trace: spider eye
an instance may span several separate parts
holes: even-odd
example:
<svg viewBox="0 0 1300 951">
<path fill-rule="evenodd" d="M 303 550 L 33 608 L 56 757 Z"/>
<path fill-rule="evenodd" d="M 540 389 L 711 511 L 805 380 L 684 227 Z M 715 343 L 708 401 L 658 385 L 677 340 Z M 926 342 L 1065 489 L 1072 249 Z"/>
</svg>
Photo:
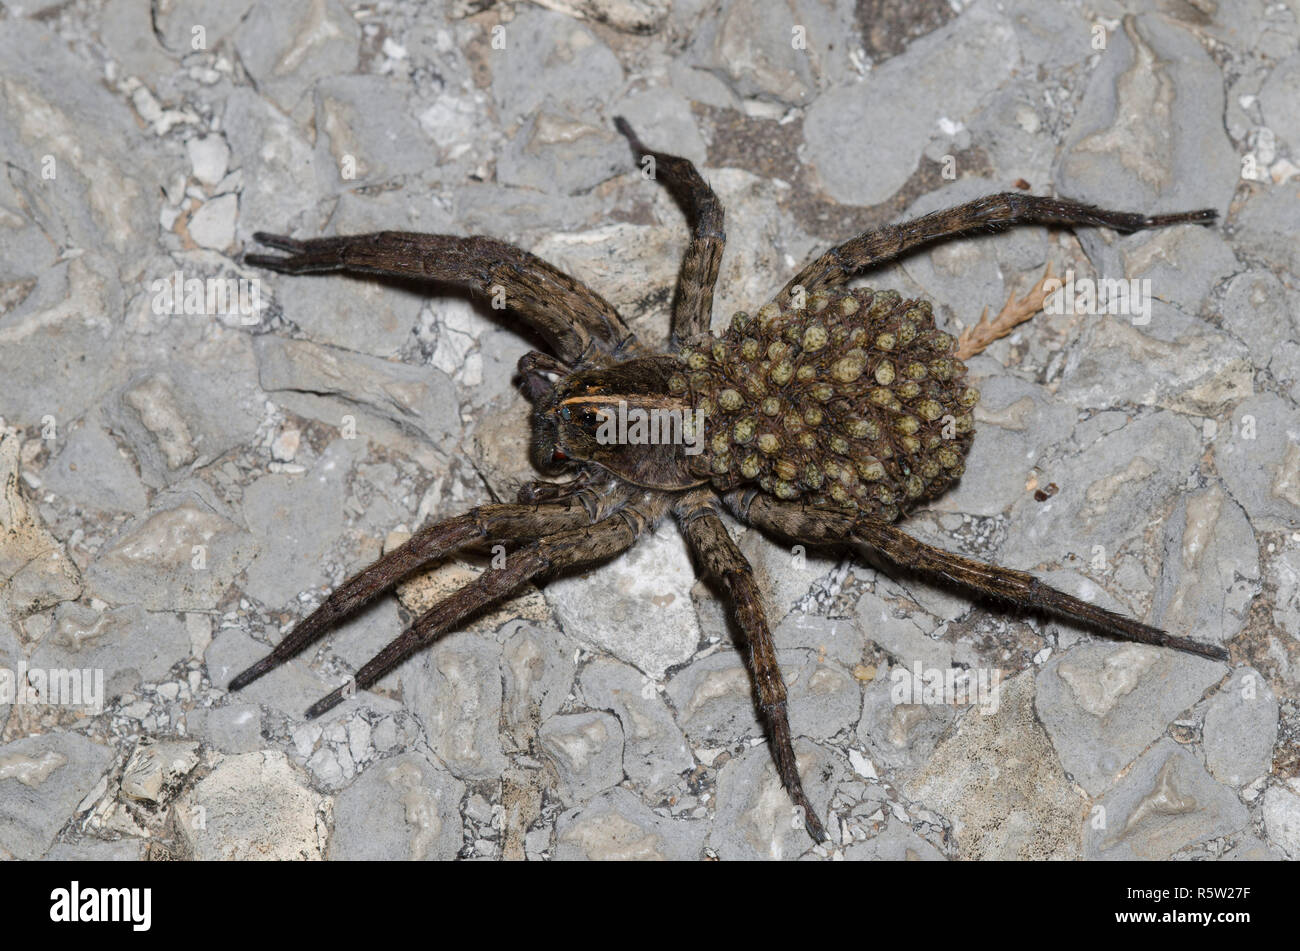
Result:
<svg viewBox="0 0 1300 951">
<path fill-rule="evenodd" d="M 594 426 L 597 422 L 597 414 L 591 410 L 584 410 L 581 415 L 582 421 L 585 425 Z"/>
<path fill-rule="evenodd" d="M 570 417 L 570 411 L 568 406 L 562 406 L 560 409 L 560 415 L 561 419 L 567 422 Z"/>
</svg>

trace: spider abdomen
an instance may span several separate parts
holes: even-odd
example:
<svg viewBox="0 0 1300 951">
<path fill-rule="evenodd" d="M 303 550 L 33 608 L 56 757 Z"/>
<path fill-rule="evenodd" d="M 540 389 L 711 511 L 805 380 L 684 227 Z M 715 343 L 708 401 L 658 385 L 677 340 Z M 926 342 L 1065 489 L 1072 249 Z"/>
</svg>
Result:
<svg viewBox="0 0 1300 951">
<path fill-rule="evenodd" d="M 973 410 L 979 391 L 965 385 L 966 366 L 955 354 L 955 339 L 936 328 L 929 301 L 905 300 L 895 291 L 860 290 L 810 294 L 801 308 L 768 303 L 754 317 L 740 312 L 722 337 L 695 337 L 678 353 L 679 371 L 669 379 L 670 391 L 689 394 L 696 408 L 704 411 L 706 439 L 693 468 L 722 491 L 751 483 L 779 498 L 856 510 L 869 517 L 892 522 L 917 503 L 938 495 L 961 475 L 973 435 Z"/>
</svg>

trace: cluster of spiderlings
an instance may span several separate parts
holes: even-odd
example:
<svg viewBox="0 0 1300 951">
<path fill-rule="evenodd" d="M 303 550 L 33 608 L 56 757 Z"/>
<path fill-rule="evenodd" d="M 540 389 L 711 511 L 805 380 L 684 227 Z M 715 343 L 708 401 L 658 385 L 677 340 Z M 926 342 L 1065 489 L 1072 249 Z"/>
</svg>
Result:
<svg viewBox="0 0 1300 951">
<path fill-rule="evenodd" d="M 973 435 L 973 408 L 980 394 L 964 384 L 966 367 L 955 355 L 955 339 L 936 328 L 930 303 L 903 299 L 894 291 L 859 290 L 809 294 L 802 310 L 770 302 L 753 315 L 738 313 L 724 336 L 695 338 L 677 354 L 678 370 L 669 378 L 670 391 L 690 394 L 696 407 L 705 411 L 706 443 L 693 466 L 722 491 L 748 482 L 779 498 L 853 510 L 886 521 L 894 521 L 915 505 L 937 495 L 961 474 Z"/>
</svg>

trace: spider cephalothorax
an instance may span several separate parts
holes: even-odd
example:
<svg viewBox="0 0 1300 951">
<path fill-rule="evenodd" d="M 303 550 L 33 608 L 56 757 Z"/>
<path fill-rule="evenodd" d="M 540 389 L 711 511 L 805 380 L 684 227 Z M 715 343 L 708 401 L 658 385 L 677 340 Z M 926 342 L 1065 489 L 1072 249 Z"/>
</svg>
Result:
<svg viewBox="0 0 1300 951">
<path fill-rule="evenodd" d="M 575 462 L 590 462 L 632 484 L 648 488 L 668 490 L 685 489 L 708 480 L 693 471 L 690 459 L 702 445 L 702 431 L 697 431 L 698 411 L 689 394 L 671 391 L 678 364 L 668 356 L 636 358 L 604 368 L 584 370 L 561 376 L 546 373 L 538 379 L 535 368 L 544 355 L 532 352 L 521 359 L 520 370 L 527 381 L 524 388 L 534 401 L 533 459 L 546 471 L 561 471 Z"/>
<path fill-rule="evenodd" d="M 529 352 L 519 364 L 522 388 L 534 406 L 533 462 L 546 473 L 572 472 L 571 481 L 531 483 L 520 491 L 519 502 L 487 505 L 420 529 L 411 539 L 343 583 L 267 656 L 231 681 L 236 690 L 298 653 L 341 619 L 412 572 L 467 546 L 507 544 L 508 559 L 433 606 L 344 685 L 307 711 L 318 716 L 486 606 L 533 579 L 613 557 L 672 514 L 702 570 L 720 584 L 733 604 L 779 776 L 814 839 L 827 835 L 800 782 L 772 634 L 752 570 L 720 519 L 720 501 L 738 518 L 780 538 L 813 545 L 864 544 L 903 567 L 929 573 L 979 594 L 1081 622 L 1109 635 L 1226 659 L 1226 649 L 1158 630 L 1050 588 L 1029 574 L 969 559 L 920 542 L 891 524 L 959 478 L 972 440 L 977 391 L 968 386 L 952 337 L 936 328 L 930 303 L 903 299 L 895 292 L 843 288 L 855 274 L 939 240 L 1021 224 L 1109 227 L 1125 231 L 1184 223 L 1211 224 L 1214 210 L 1154 216 L 1111 211 L 1069 200 L 1015 193 L 995 195 L 856 237 L 815 259 L 754 315 L 737 314 L 723 335 L 710 334 L 712 296 L 724 242 L 722 206 L 689 160 L 645 148 L 622 119 L 615 122 L 639 156 L 648 155 L 691 219 L 693 231 L 682 266 L 672 316 L 673 345 L 668 353 L 647 353 L 615 310 L 595 292 L 527 252 L 489 238 L 390 232 L 308 240 L 258 233 L 255 238 L 289 256 L 249 255 L 247 262 L 287 273 L 348 271 L 464 284 L 505 299 L 512 312 L 547 341 L 553 353 Z"/>
</svg>

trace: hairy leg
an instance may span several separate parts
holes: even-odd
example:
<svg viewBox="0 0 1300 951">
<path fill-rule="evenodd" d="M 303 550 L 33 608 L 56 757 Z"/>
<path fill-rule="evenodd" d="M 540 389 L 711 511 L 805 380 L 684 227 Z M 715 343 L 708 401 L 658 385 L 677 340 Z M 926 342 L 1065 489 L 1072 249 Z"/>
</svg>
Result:
<svg viewBox="0 0 1300 951">
<path fill-rule="evenodd" d="M 711 490 L 695 490 L 680 498 L 673 510 L 690 547 L 703 570 L 726 587 L 738 623 L 747 640 L 749 666 L 758 694 L 761 708 L 771 734 L 771 751 L 782 783 L 794 803 L 802 812 L 806 828 L 817 842 L 827 841 L 827 835 L 820 819 L 804 792 L 798 772 L 788 718 L 786 689 L 775 653 L 775 645 L 752 568 L 727 531 L 716 510 L 716 503 Z"/>
<path fill-rule="evenodd" d="M 1214 209 L 1150 216 L 1135 213 L 1111 211 L 1073 200 L 1009 192 L 983 197 L 961 205 L 865 233 L 824 253 L 791 279 L 778 297 L 789 295 L 794 287 L 801 286 L 807 292 L 841 285 L 859 272 L 892 259 L 924 245 L 981 231 L 987 232 L 1024 224 L 1107 227 L 1126 232 L 1184 223 L 1213 224 L 1218 214 Z"/>
<path fill-rule="evenodd" d="M 565 481 L 536 480 L 523 485 L 518 490 L 517 501 L 524 504 L 535 504 L 562 501 L 584 492 L 588 494 L 605 495 L 620 491 L 620 483 L 609 478 L 608 474 L 596 468 L 584 466 L 578 470 L 572 479 Z"/>
<path fill-rule="evenodd" d="M 912 538 L 896 526 L 869 520 L 854 520 L 852 516 L 830 510 L 811 509 L 758 496 L 749 501 L 743 493 L 732 493 L 727 499 L 739 516 L 758 526 L 788 539 L 819 545 L 840 544 L 856 541 L 869 545 L 896 564 L 941 577 L 963 587 L 1011 603 L 1023 609 L 1039 611 L 1076 621 L 1116 638 L 1171 648 L 1217 660 L 1229 660 L 1227 649 L 1169 633 L 1099 607 L 1054 589 L 1027 573 L 990 564 L 954 554 Z"/>
<path fill-rule="evenodd" d="M 667 505 L 665 496 L 656 493 L 620 508 L 615 513 L 591 525 L 536 539 L 507 554 L 504 566 L 484 569 L 477 578 L 437 603 L 361 668 L 352 680 L 313 705 L 307 712 L 309 719 L 318 716 L 349 697 L 354 690 L 369 687 L 414 653 L 428 646 L 476 611 L 506 596 L 523 584 L 541 575 L 612 557 L 626 550 L 663 515 Z"/>
<path fill-rule="evenodd" d="M 456 517 L 421 528 L 409 540 L 340 584 L 315 611 L 295 627 L 268 655 L 235 677 L 227 689 L 239 690 L 299 653 L 347 616 L 383 593 L 411 572 L 457 550 L 485 540 L 532 539 L 590 524 L 608 513 L 618 500 L 608 495 L 575 493 L 572 498 L 543 505 L 515 504 L 496 504 L 483 506 Z"/>
<path fill-rule="evenodd" d="M 691 223 L 692 235 L 680 268 L 672 321 L 672 337 L 677 343 L 710 330 L 713 295 L 725 242 L 723 226 L 724 213 L 722 204 L 691 162 L 685 158 L 649 149 L 639 139 L 624 119 L 619 117 L 615 119 L 616 128 L 626 137 L 639 158 L 649 155 L 654 159 L 655 174 L 667 187 L 681 205 Z"/>
<path fill-rule="evenodd" d="M 247 264 L 290 274 L 350 272 L 461 284 L 487 296 L 503 293 L 506 307 L 516 312 L 547 341 L 559 358 L 574 366 L 595 354 L 612 354 L 636 348 L 633 334 L 611 305 L 584 284 L 524 250 L 487 237 L 442 235 L 392 231 L 304 240 L 257 231 L 255 241 L 289 253 L 287 257 L 252 253 L 244 257 Z"/>
</svg>

